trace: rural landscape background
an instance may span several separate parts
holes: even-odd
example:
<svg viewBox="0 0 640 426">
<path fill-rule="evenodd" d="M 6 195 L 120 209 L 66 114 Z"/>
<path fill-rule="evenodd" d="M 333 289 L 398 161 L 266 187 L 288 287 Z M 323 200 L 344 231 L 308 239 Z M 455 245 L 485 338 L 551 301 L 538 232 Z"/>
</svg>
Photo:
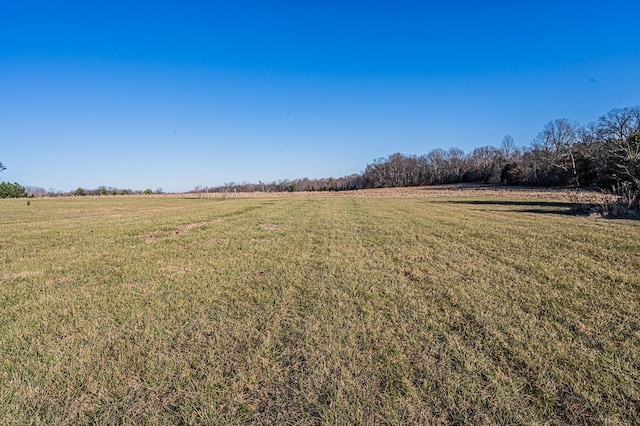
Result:
<svg viewBox="0 0 640 426">
<path fill-rule="evenodd" d="M 75 424 L 639 424 L 640 416 L 640 36 L 634 23 L 640 15 L 638 2 L 466 2 L 198 2 L 48 2 L 26 0 L 1 5 L 0 9 L 0 424 Z"/>
</svg>

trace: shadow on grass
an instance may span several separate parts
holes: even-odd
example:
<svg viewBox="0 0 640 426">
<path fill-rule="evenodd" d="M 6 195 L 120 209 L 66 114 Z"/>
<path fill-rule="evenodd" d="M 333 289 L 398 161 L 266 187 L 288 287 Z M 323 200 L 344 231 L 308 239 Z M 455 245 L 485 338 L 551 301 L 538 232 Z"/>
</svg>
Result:
<svg viewBox="0 0 640 426">
<path fill-rule="evenodd" d="M 475 206 L 496 206 L 515 207 L 507 211 L 513 212 L 524 213 L 550 214 L 571 216 L 576 215 L 573 208 L 574 204 L 569 202 L 557 201 L 518 201 L 496 200 L 449 200 L 442 203 L 451 204 L 461 204 Z M 506 211 L 504 210 L 494 210 L 497 211 Z"/>
<path fill-rule="evenodd" d="M 522 213 L 526 213 L 547 214 L 582 217 L 589 217 L 587 213 L 582 213 L 576 209 L 576 204 L 568 201 L 520 201 L 498 200 L 449 200 L 441 203 L 450 204 L 462 204 L 480 206 L 497 206 L 516 207 L 506 211 Z M 629 216 L 598 216 L 598 218 L 606 219 L 627 220 L 640 220 L 640 215 L 634 214 Z M 505 211 L 495 209 L 492 211 Z"/>
<path fill-rule="evenodd" d="M 481 205 L 491 205 L 514 206 L 546 207 L 547 208 L 568 208 L 572 207 L 573 203 L 565 201 L 528 201 L 494 200 L 450 200 L 446 203 L 458 204 Z"/>
</svg>

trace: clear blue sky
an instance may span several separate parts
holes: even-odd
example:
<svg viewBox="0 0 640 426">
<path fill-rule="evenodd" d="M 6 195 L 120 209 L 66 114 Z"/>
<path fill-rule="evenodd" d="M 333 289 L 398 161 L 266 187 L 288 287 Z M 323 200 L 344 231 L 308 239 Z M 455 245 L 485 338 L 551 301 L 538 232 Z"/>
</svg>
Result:
<svg viewBox="0 0 640 426">
<path fill-rule="evenodd" d="M 0 5 L 0 160 L 7 167 L 0 179 L 61 190 L 107 186 L 136 189 L 163 187 L 167 191 L 186 191 L 197 185 L 217 185 L 229 182 L 341 176 L 362 171 L 373 159 L 393 153 L 423 154 L 434 148 L 455 146 L 467 151 L 480 145 L 499 145 L 505 134 L 511 134 L 518 145 L 527 145 L 547 121 L 563 117 L 586 123 L 614 108 L 640 104 L 640 1 L 363 1 L 218 2 L 214 1 L 57 1 L 1 0 Z"/>
</svg>

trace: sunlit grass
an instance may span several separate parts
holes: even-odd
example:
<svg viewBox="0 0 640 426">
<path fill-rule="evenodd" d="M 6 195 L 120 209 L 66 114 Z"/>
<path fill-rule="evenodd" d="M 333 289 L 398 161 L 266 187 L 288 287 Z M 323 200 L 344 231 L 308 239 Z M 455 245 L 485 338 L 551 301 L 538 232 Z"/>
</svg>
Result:
<svg viewBox="0 0 640 426">
<path fill-rule="evenodd" d="M 68 199 L 0 202 L 0 416 L 6 424 L 45 423 L 330 423 L 334 424 L 473 423 L 587 423 L 630 424 L 640 422 L 640 222 L 597 220 L 566 215 L 569 207 L 561 202 L 491 198 L 356 198 L 352 197 L 241 199 L 138 198 Z"/>
</svg>

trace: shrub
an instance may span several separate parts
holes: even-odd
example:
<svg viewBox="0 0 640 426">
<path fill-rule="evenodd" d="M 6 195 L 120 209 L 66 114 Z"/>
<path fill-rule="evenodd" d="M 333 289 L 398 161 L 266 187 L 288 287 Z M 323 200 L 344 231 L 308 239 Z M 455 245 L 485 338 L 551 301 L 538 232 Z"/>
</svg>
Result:
<svg viewBox="0 0 640 426">
<path fill-rule="evenodd" d="M 611 199 L 604 202 L 602 206 L 604 216 L 619 217 L 632 217 L 637 216 L 640 212 L 640 191 L 628 182 L 623 182 L 613 187 L 611 193 L 615 196 Z"/>
<path fill-rule="evenodd" d="M 577 214 L 582 215 L 593 215 L 611 218 L 636 218 L 640 217 L 640 191 L 636 190 L 633 185 L 624 182 L 613 186 L 611 190 L 605 191 L 599 195 L 595 194 L 591 197 L 586 198 L 578 192 L 569 193 L 569 198 L 573 204 L 572 211 Z"/>
<path fill-rule="evenodd" d="M 24 187 L 23 187 L 17 183 L 0 182 L 0 198 L 20 198 L 27 197 L 28 195 Z"/>
</svg>

